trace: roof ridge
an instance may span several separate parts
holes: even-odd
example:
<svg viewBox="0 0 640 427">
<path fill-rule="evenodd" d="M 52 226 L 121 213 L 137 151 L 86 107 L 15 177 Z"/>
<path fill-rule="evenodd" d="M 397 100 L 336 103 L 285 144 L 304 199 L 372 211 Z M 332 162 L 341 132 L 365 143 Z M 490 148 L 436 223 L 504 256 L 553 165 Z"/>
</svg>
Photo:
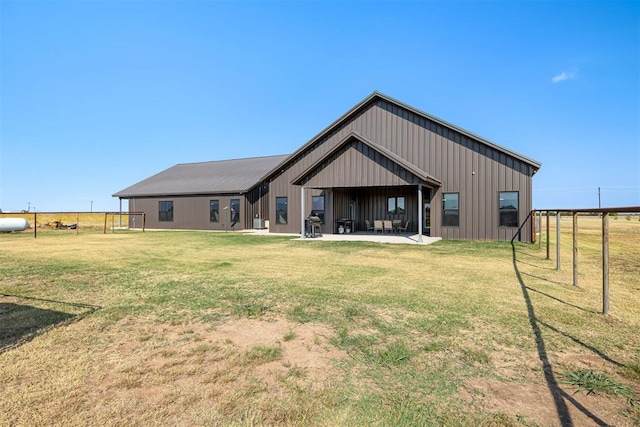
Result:
<svg viewBox="0 0 640 427">
<path fill-rule="evenodd" d="M 186 165 L 193 165 L 211 163 L 225 162 L 245 160 L 249 160 L 266 159 L 278 157 L 287 157 L 291 154 L 281 154 L 277 155 L 258 156 L 250 157 L 241 157 L 229 159 L 211 160 L 207 161 L 178 163 L 173 166 Z"/>
</svg>

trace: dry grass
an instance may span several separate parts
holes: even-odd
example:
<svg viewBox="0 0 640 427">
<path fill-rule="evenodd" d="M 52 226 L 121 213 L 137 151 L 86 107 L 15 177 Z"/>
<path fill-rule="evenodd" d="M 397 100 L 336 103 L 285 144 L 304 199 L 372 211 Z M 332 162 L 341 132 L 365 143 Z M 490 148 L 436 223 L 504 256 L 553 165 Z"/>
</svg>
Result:
<svg viewBox="0 0 640 427">
<path fill-rule="evenodd" d="M 38 233 L 43 233 L 56 232 L 57 234 L 70 233 L 78 233 L 84 231 L 94 232 L 99 230 L 102 231 L 105 229 L 105 213 L 96 212 L 92 213 L 83 212 L 79 213 L 67 212 L 63 213 L 24 213 L 0 213 L 0 218 L 25 218 L 29 223 L 30 228 L 22 232 L 33 234 L 34 223 Z M 106 214 L 106 228 L 108 232 L 112 233 L 121 226 L 127 228 L 129 217 L 125 212 L 121 215 Z M 49 224 L 55 221 L 59 221 L 65 225 L 75 224 L 77 229 L 54 229 Z"/>
<path fill-rule="evenodd" d="M 562 220 L 562 270 L 536 246 L 489 242 L 442 242 L 428 247 L 290 240 L 282 237 L 245 236 L 238 233 L 161 232 L 101 234 L 48 233 L 37 239 L 25 234 L 0 235 L 4 249 L 0 258 L 0 384 L 0 425 L 449 425 L 561 425 L 560 416 L 569 417 L 575 425 L 634 425 L 640 418 L 625 398 L 576 394 L 555 380 L 564 372 L 586 369 L 602 372 L 638 392 L 640 385 L 636 371 L 640 357 L 640 221 L 611 220 L 611 316 L 601 316 L 600 223 L 596 217 L 580 219 L 580 287 L 572 287 L 570 219 Z M 563 396 L 559 402 L 550 393 Z"/>
</svg>

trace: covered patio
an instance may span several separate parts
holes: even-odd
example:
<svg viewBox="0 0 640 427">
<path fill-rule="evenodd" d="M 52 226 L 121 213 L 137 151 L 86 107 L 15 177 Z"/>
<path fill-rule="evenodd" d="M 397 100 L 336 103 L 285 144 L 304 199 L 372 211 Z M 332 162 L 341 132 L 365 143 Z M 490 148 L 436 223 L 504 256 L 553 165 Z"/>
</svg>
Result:
<svg viewBox="0 0 640 427">
<path fill-rule="evenodd" d="M 396 234 L 400 231 L 417 234 L 417 242 L 423 242 L 425 228 L 429 226 L 424 215 L 441 182 L 389 150 L 355 132 L 350 132 L 342 141 L 310 165 L 290 182 L 300 187 L 300 208 L 301 238 L 305 238 L 305 221 L 312 215 L 317 215 L 316 201 L 321 202 L 322 208 L 321 214 L 323 235 L 335 234 L 340 235 L 363 231 L 383 234 Z M 384 222 L 379 229 L 373 229 L 377 219 Z"/>
</svg>

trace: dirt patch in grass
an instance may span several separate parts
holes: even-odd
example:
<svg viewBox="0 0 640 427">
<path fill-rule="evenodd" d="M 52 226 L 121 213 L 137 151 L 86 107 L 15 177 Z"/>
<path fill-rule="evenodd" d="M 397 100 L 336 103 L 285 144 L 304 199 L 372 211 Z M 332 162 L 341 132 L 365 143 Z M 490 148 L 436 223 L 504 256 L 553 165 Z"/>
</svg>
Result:
<svg viewBox="0 0 640 427">
<path fill-rule="evenodd" d="M 274 374 L 285 374 L 291 366 L 304 371 L 304 377 L 313 385 L 318 385 L 328 378 L 336 374 L 333 368 L 333 361 L 347 358 L 346 353 L 332 346 L 329 341 L 334 332 L 328 327 L 315 324 L 297 324 L 284 320 L 230 319 L 208 334 L 221 345 L 241 355 L 246 354 L 256 347 L 270 348 L 277 347 L 281 348 L 281 357 L 274 361 L 262 365 L 269 373 L 263 379 L 267 380 Z"/>
<path fill-rule="evenodd" d="M 637 419 L 629 412 L 632 408 L 623 396 L 611 396 L 600 394 L 587 395 L 581 392 L 577 393 L 569 384 L 563 384 L 560 372 L 553 372 L 552 385 L 539 368 L 540 362 L 530 358 L 500 362 L 500 355 L 493 354 L 495 372 L 505 380 L 476 378 L 466 382 L 458 396 L 465 402 L 488 412 L 506 414 L 527 425 L 559 426 L 564 425 L 595 426 L 603 425 L 630 426 L 637 425 Z M 596 369 L 602 369 L 602 359 L 593 355 L 567 354 L 554 354 L 548 355 L 560 365 L 568 364 L 572 366 L 590 367 Z M 527 381 L 522 382 L 523 374 Z"/>
<path fill-rule="evenodd" d="M 129 318 L 112 325 L 102 332 L 90 356 L 93 361 L 84 367 L 84 378 L 65 391 L 67 384 L 43 384 L 43 388 L 63 389 L 56 404 L 46 400 L 35 399 L 24 406 L 18 390 L 5 389 L 7 398 L 16 397 L 15 403 L 23 408 L 9 408 L 14 415 L 20 414 L 16 422 L 34 420 L 38 413 L 45 414 L 47 419 L 55 419 L 70 407 L 74 408 L 71 422 L 90 420 L 97 423 L 114 419 L 128 420 L 134 423 L 151 423 L 159 421 L 164 424 L 174 421 L 194 425 L 208 425 L 231 420 L 254 420 L 260 424 L 295 423 L 315 415 L 331 397 L 331 381 L 342 377 L 334 362 L 349 357 L 328 342 L 333 330 L 318 324 L 296 324 L 280 319 L 269 320 L 232 318 L 215 326 L 199 323 L 189 323 L 177 325 L 155 324 L 148 319 Z M 34 383 L 43 382 L 27 369 L 20 373 L 27 380 Z M 65 357 L 74 357 L 72 353 L 60 348 Z M 57 370 L 58 366 L 54 362 L 47 370 Z"/>
<path fill-rule="evenodd" d="M 566 390 L 566 394 L 561 399 L 564 403 L 559 406 L 543 380 L 540 384 L 505 383 L 495 380 L 482 380 L 476 379 L 467 383 L 464 390 L 459 394 L 463 401 L 480 407 L 484 410 L 491 412 L 507 414 L 521 421 L 535 425 L 554 426 L 569 425 L 586 426 L 614 425 L 619 427 L 636 425 L 635 421 L 625 416 L 628 406 L 623 398 L 616 398 L 600 395 L 573 394 L 573 390 Z M 598 408 L 597 413 L 593 413 L 588 408 Z"/>
</svg>

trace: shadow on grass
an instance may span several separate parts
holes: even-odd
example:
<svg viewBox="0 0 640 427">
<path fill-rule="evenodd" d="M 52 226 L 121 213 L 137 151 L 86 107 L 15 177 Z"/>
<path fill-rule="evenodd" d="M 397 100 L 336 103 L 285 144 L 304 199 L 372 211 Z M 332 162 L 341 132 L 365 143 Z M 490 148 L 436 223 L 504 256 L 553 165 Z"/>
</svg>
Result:
<svg viewBox="0 0 640 427">
<path fill-rule="evenodd" d="M 598 425 L 608 425 L 602 420 L 578 402 L 570 395 L 560 388 L 558 381 L 554 374 L 552 365 L 548 357 L 546 346 L 540 327 L 541 324 L 549 329 L 549 325 L 543 323 L 537 319 L 535 312 L 529 293 L 529 289 L 525 283 L 518 267 L 518 261 L 516 257 L 516 249 L 512 240 L 512 260 L 515 273 L 519 283 L 527 307 L 528 315 L 533 334 L 534 334 L 537 348 L 538 356 L 541 363 L 547 386 L 553 397 L 559 419 L 562 426 L 573 426 L 574 423 L 569 412 L 569 403 L 590 418 Z"/>
<path fill-rule="evenodd" d="M 596 354 L 604 360 L 610 363 L 619 367 L 625 367 L 627 366 L 613 359 L 596 348 L 560 330 L 545 322 L 538 320 L 539 324 L 571 340 L 577 344 L 591 351 Z"/>
<path fill-rule="evenodd" d="M 100 306 L 66 302 L 36 298 L 14 295 L 2 294 L 1 297 L 12 298 L 11 302 L 0 302 L 0 354 L 33 340 L 37 336 L 55 327 L 69 324 L 79 320 L 101 308 Z M 44 303 L 53 306 L 57 305 L 64 309 L 74 308 L 75 313 L 47 308 L 35 307 L 36 303 L 40 305 Z M 33 301 L 32 305 L 27 303 Z"/>
<path fill-rule="evenodd" d="M 598 313 L 594 310 L 590 310 L 570 303 L 558 298 L 541 291 L 536 289 L 529 286 L 526 286 L 527 289 L 542 295 L 566 305 L 577 309 L 588 313 L 594 313 L 592 314 Z M 557 284 L 561 284 L 560 283 L 548 281 L 551 283 Z M 537 277 L 535 276 L 529 275 L 529 276 L 533 277 Z M 521 273 L 524 274 L 526 273 Z"/>
<path fill-rule="evenodd" d="M 547 270 L 554 271 L 556 270 L 555 266 L 553 267 L 545 267 L 538 264 L 535 264 L 531 263 L 516 259 L 516 261 L 522 264 L 523 264 L 541 269 Z"/>
<path fill-rule="evenodd" d="M 565 285 L 565 283 L 554 281 L 547 279 L 543 277 L 537 276 L 529 273 L 521 272 L 521 274 L 527 276 L 544 281 L 550 283 L 560 285 Z"/>
</svg>

